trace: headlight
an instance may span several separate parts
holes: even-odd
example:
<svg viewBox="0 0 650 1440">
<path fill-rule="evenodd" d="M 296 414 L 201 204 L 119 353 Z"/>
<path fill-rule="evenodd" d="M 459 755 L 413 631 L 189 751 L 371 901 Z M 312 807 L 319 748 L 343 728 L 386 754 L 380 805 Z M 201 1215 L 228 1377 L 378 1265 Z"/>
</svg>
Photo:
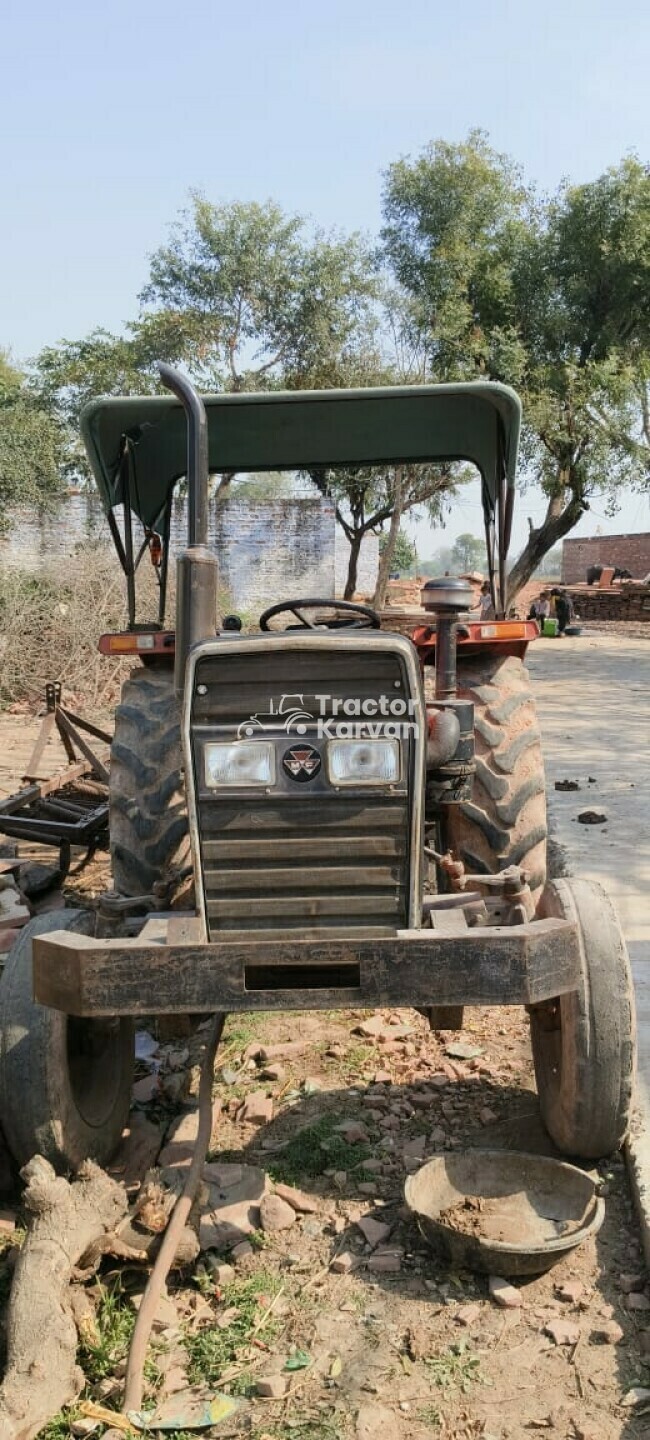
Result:
<svg viewBox="0 0 650 1440">
<path fill-rule="evenodd" d="M 376 740 L 343 740 L 331 741 L 328 747 L 328 766 L 330 782 L 337 785 L 390 785 L 400 780 L 400 745 L 396 739 Z"/>
<path fill-rule="evenodd" d="M 266 742 L 251 742 L 241 741 L 233 744 L 218 742 L 205 744 L 205 785 L 211 788 L 222 786 L 238 787 L 269 786 L 275 782 L 275 754 L 273 744 Z"/>
</svg>

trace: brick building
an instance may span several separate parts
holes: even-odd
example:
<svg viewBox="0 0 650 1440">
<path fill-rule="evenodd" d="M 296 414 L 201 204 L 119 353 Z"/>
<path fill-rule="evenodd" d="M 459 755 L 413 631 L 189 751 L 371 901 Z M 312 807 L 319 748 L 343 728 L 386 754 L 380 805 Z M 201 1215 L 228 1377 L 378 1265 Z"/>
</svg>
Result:
<svg viewBox="0 0 650 1440">
<path fill-rule="evenodd" d="M 588 567 L 598 564 L 630 570 L 633 579 L 644 579 L 650 572 L 650 532 L 637 534 L 607 535 L 565 539 L 562 543 L 562 582 L 571 585 L 585 583 Z"/>
</svg>

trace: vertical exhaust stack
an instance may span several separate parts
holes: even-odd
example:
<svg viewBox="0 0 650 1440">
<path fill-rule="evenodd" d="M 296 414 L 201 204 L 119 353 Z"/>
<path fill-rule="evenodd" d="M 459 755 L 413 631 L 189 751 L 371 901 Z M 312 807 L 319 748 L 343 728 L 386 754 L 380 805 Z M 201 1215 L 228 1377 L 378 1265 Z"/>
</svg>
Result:
<svg viewBox="0 0 650 1440">
<path fill-rule="evenodd" d="M 450 700 L 456 698 L 457 678 L 457 667 L 456 634 L 459 617 L 471 607 L 473 590 L 468 582 L 453 577 L 427 581 L 421 593 L 421 602 L 424 608 L 436 616 L 435 695 L 436 700 Z"/>
<path fill-rule="evenodd" d="M 183 695 L 187 658 L 191 647 L 201 641 L 213 638 L 216 632 L 218 568 L 216 556 L 208 549 L 208 495 L 209 483 L 207 414 L 202 399 L 192 384 L 175 368 L 161 362 L 158 367 L 162 383 L 177 396 L 184 408 L 187 424 L 188 545 L 177 559 L 176 639 L 175 650 L 175 689 L 179 698 Z"/>
</svg>

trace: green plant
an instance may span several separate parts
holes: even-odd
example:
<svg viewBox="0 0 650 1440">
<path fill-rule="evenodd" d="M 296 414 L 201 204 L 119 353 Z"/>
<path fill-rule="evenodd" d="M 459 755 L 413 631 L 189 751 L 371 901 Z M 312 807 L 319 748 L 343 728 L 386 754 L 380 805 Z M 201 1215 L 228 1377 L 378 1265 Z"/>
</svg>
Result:
<svg viewBox="0 0 650 1440">
<path fill-rule="evenodd" d="M 95 1345 L 83 1340 L 80 1349 L 82 1366 L 88 1382 L 95 1383 L 113 1374 L 117 1363 L 125 1358 L 135 1323 L 135 1312 L 119 1281 L 108 1287 L 101 1287 L 101 1296 L 97 1314 L 98 1341 Z"/>
<path fill-rule="evenodd" d="M 220 1048 L 220 1058 L 240 1052 L 255 1039 L 258 1038 L 262 1022 L 267 1018 L 262 1013 L 251 1015 L 235 1015 L 228 1018 Z"/>
<path fill-rule="evenodd" d="M 425 1359 L 425 1363 L 430 1372 L 431 1379 L 438 1388 L 445 1390 L 459 1389 L 466 1394 L 475 1383 L 484 1383 L 480 1371 L 480 1359 L 469 1352 L 467 1342 L 463 1340 L 444 1351 Z"/>
<path fill-rule="evenodd" d="M 292 1138 L 278 1155 L 273 1157 L 268 1166 L 270 1175 L 274 1180 L 294 1184 L 301 1176 L 313 1178 L 323 1173 L 324 1169 L 351 1170 L 370 1155 L 370 1148 L 365 1144 L 349 1144 L 336 1129 L 341 1117 L 337 1114 L 325 1114 L 313 1124 L 301 1130 Z"/>
<path fill-rule="evenodd" d="M 249 1343 L 263 1316 L 259 1298 L 264 1296 L 272 1300 L 280 1288 L 281 1282 L 277 1276 L 263 1270 L 250 1277 L 235 1280 L 223 1289 L 223 1302 L 226 1310 L 234 1310 L 230 1323 L 224 1326 L 208 1325 L 185 1337 L 184 1343 L 189 1357 L 188 1376 L 191 1384 L 218 1382 L 223 1371 L 237 1359 L 239 1351 Z M 280 1326 L 279 1321 L 271 1316 L 262 1327 L 265 1343 L 277 1336 Z M 243 1373 L 234 1382 L 239 1392 L 250 1388 L 250 1377 Z"/>
<path fill-rule="evenodd" d="M 281 1424 L 270 1429 L 265 1425 L 262 1430 L 253 1430 L 250 1440 L 342 1440 L 344 1431 L 322 1417 L 304 1418 L 291 1418 Z"/>
<path fill-rule="evenodd" d="M 373 1056 L 372 1050 L 366 1045 L 359 1043 L 348 1047 L 338 1063 L 344 1075 L 356 1077 L 369 1069 L 372 1064 Z"/>
<path fill-rule="evenodd" d="M 442 1419 L 440 1411 L 432 1404 L 426 1404 L 419 1409 L 418 1414 L 418 1419 L 424 1424 L 432 1428 L 440 1428 Z"/>
<path fill-rule="evenodd" d="M 68 1440 L 72 1432 L 71 1427 L 72 1422 L 79 1418 L 77 1409 L 74 1407 L 70 1409 L 64 1409 L 57 1413 L 39 1433 L 40 1440 Z"/>
</svg>

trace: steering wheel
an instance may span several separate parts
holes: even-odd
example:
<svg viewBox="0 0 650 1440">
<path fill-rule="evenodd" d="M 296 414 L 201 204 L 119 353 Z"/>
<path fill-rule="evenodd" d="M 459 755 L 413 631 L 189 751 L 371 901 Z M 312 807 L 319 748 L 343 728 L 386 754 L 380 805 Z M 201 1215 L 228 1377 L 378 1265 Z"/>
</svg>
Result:
<svg viewBox="0 0 650 1440">
<path fill-rule="evenodd" d="M 379 629 L 381 624 L 379 615 L 371 607 L 340 600 L 314 599 L 298 599 L 294 601 L 281 602 L 268 608 L 260 615 L 259 623 L 261 631 L 268 632 L 271 628 L 268 622 L 278 615 L 287 613 L 293 615 L 298 621 L 298 625 L 285 625 L 283 630 L 315 629 Z M 302 612 L 306 609 L 321 609 L 336 613 L 325 618 L 320 622 L 309 618 Z"/>
</svg>

